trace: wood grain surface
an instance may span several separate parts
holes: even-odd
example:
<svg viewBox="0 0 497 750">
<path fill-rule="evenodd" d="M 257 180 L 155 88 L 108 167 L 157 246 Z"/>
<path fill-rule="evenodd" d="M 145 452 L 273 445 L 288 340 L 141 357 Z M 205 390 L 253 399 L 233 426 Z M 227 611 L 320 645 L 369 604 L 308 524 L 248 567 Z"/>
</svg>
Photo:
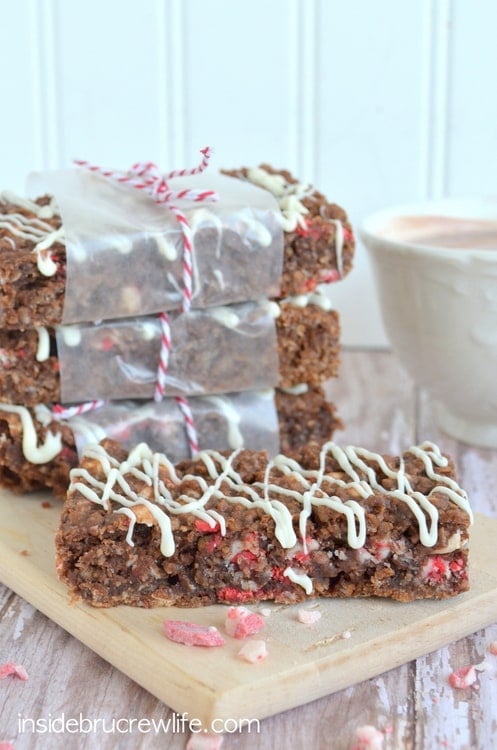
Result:
<svg viewBox="0 0 497 750">
<path fill-rule="evenodd" d="M 497 657 L 488 654 L 488 645 L 497 639 L 497 623 L 382 674 L 235 732 L 232 723 L 226 726 L 223 749 L 327 748 L 350 750 L 358 726 L 372 724 L 384 731 L 384 750 L 491 750 L 497 747 Z M 11 741 L 17 750 L 72 748 L 83 750 L 153 748 L 184 748 L 190 734 L 175 712 L 8 589 L 0 586 L 0 663 L 15 661 L 25 665 L 31 678 L 25 683 L 11 677 L 0 682 L 0 741 Z M 433 422 L 430 404 L 424 394 L 418 394 L 391 353 L 354 351 L 344 353 L 341 377 L 328 386 L 329 397 L 337 402 L 347 428 L 336 438 L 341 442 L 359 444 L 378 450 L 398 451 L 425 438 L 436 441 L 456 459 L 461 482 L 469 492 L 475 511 L 497 517 L 497 496 L 494 489 L 497 472 L 497 452 L 471 448 L 440 434 Z M 33 733 L 28 720 L 81 716 L 93 722 L 92 730 L 75 734 Z M 488 668 L 479 672 L 476 687 L 456 691 L 447 684 L 450 672 L 464 665 L 481 663 L 485 659 Z M 137 731 L 136 720 L 132 732 L 107 731 L 119 718 L 167 722 L 160 731 Z M 128 642 L 126 658 L 140 671 L 139 655 Z M 278 700 L 268 692 L 267 702 Z M 211 678 L 217 667 L 209 665 Z M 273 706 L 268 705 L 266 713 L 273 714 Z M 437 633 L 432 635 L 435 649 Z"/>
<path fill-rule="evenodd" d="M 31 604 L 180 714 L 187 712 L 198 719 L 206 729 L 224 721 L 265 718 L 362 681 L 449 643 L 497 620 L 497 571 L 493 565 L 494 540 L 497 536 L 497 520 L 477 514 L 472 531 L 471 589 L 462 595 L 442 601 L 418 601 L 407 605 L 380 599 L 351 599 L 311 601 L 304 605 L 258 607 L 269 612 L 261 638 L 266 639 L 269 655 L 257 668 L 237 657 L 241 642 L 227 637 L 225 647 L 217 649 L 190 649 L 166 640 L 161 629 L 164 619 L 187 620 L 203 626 L 215 626 L 223 633 L 227 607 L 222 605 L 189 609 L 171 607 L 148 610 L 125 606 L 106 609 L 96 609 L 83 603 L 70 603 L 67 590 L 55 577 L 54 540 L 60 513 L 59 505 L 46 506 L 51 501 L 48 492 L 21 498 L 0 489 L 0 580 Z M 316 609 L 322 617 L 311 628 L 297 621 L 299 609 Z"/>
</svg>

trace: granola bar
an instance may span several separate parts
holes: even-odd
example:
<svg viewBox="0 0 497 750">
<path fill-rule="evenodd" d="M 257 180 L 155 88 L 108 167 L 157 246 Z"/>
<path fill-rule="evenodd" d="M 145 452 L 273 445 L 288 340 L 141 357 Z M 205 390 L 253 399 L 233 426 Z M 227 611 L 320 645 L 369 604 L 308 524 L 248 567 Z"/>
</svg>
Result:
<svg viewBox="0 0 497 750">
<path fill-rule="evenodd" d="M 171 347 L 165 381 L 165 396 L 208 394 L 276 387 L 291 388 L 305 382 L 313 387 L 338 374 L 340 345 L 339 316 L 325 295 L 314 293 L 276 302 L 260 301 L 170 315 Z M 40 403 L 67 403 L 100 399 L 148 399 L 154 396 L 161 345 L 161 326 L 158 318 L 148 316 L 139 318 L 50 328 L 42 326 L 26 331 L 0 330 L 0 402 L 33 406 Z"/>
<path fill-rule="evenodd" d="M 88 447 L 79 466 L 71 471 L 71 482 L 56 539 L 57 572 L 74 596 L 100 608 L 123 604 L 147 607 L 173 605 L 190 607 L 217 603 L 242 603 L 268 600 L 289 604 L 312 597 L 380 596 L 406 602 L 416 599 L 444 599 L 468 589 L 468 544 L 472 513 L 465 493 L 456 481 L 453 463 L 432 442 L 411 447 L 400 456 L 381 455 L 364 449 L 330 443 L 305 447 L 299 461 L 280 455 L 269 460 L 265 452 L 239 451 L 228 453 L 208 451 L 175 466 L 164 453 L 155 453 L 144 443 L 129 452 L 110 440 Z"/>
</svg>

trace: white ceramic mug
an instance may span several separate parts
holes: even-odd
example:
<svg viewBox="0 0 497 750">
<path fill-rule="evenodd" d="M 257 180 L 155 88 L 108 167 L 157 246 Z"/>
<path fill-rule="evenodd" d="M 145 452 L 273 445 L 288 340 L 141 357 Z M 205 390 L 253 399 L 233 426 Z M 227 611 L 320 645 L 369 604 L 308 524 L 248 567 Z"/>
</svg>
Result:
<svg viewBox="0 0 497 750">
<path fill-rule="evenodd" d="M 478 249 L 473 246 L 451 248 L 425 244 L 402 238 L 387 228 L 395 217 L 445 216 L 493 221 L 497 232 L 497 200 L 448 200 L 394 207 L 371 215 L 363 222 L 360 234 L 371 256 L 385 328 L 393 349 L 415 382 L 429 391 L 435 401 L 438 423 L 445 432 L 465 442 L 486 447 L 497 448 L 497 233 L 494 249 Z"/>
</svg>

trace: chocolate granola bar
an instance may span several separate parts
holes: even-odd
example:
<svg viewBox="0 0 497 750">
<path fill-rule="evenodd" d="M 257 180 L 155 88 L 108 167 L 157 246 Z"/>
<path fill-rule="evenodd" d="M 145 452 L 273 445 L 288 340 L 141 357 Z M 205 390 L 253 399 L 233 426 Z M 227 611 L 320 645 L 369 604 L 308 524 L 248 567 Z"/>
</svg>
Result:
<svg viewBox="0 0 497 750">
<path fill-rule="evenodd" d="M 69 470 L 77 464 L 79 450 L 88 441 L 98 442 L 105 436 L 111 436 L 128 445 L 143 441 L 159 448 L 167 443 L 172 460 L 179 460 L 189 455 L 183 417 L 173 399 L 165 399 L 161 406 L 145 402 L 123 402 L 107 405 L 92 413 L 67 419 L 56 419 L 51 409 L 42 404 L 31 408 L 17 405 L 0 404 L 0 486 L 19 494 L 46 488 L 61 499 L 65 497 L 69 481 Z M 301 387 L 294 393 L 276 392 L 274 404 L 269 394 L 237 394 L 189 399 L 201 446 L 234 447 L 239 445 L 262 446 L 274 441 L 274 450 L 291 453 L 312 439 L 321 442 L 329 440 L 342 425 L 334 405 L 327 401 L 322 389 Z"/>
<path fill-rule="evenodd" d="M 281 282 L 281 296 L 305 293 L 314 290 L 318 284 L 334 282 L 343 278 L 350 272 L 353 262 L 355 243 L 352 227 L 345 211 L 335 203 L 330 203 L 326 197 L 312 186 L 300 183 L 289 171 L 276 169 L 267 163 L 255 168 L 247 167 L 223 171 L 228 175 L 243 179 L 270 191 L 278 200 L 284 219 L 285 239 L 283 272 Z"/>
<path fill-rule="evenodd" d="M 132 223 L 133 205 L 120 211 L 121 231 L 105 224 L 87 242 L 84 234 L 71 242 L 70 263 L 66 246 L 66 231 L 53 198 L 44 197 L 31 201 L 4 191 L 0 196 L 0 328 L 23 329 L 83 321 L 126 317 L 179 309 L 182 302 L 182 253 L 176 246 L 181 240 L 181 233 L 173 220 L 174 242 L 167 239 L 166 233 L 157 228 L 148 232 L 130 231 L 130 237 L 123 235 L 129 217 Z M 282 172 L 287 199 L 280 208 L 274 199 L 274 225 L 269 228 L 242 207 L 231 227 L 224 225 L 211 207 L 201 207 L 191 221 L 194 241 L 193 307 L 199 308 L 254 299 L 264 296 L 273 298 L 312 291 L 318 283 L 335 280 L 346 274 L 351 266 L 354 247 L 352 230 L 344 212 L 315 191 L 301 195 L 299 184 Z M 118 202 L 130 201 L 129 190 L 134 201 L 146 200 L 135 190 L 116 185 Z M 97 226 L 85 202 L 81 198 L 80 209 L 87 212 L 86 225 Z M 277 231 L 281 232 L 281 258 L 277 249 Z M 241 180 L 219 175 L 230 183 L 241 184 Z M 71 291 L 70 300 L 65 297 L 68 285 Z M 105 184 L 98 189 L 107 191 L 111 188 Z M 161 222 L 154 216 L 153 226 Z"/>
<path fill-rule="evenodd" d="M 156 454 L 144 443 L 129 452 L 110 440 L 88 447 L 79 466 L 71 471 L 71 482 L 56 539 L 56 561 L 58 575 L 74 596 L 100 608 L 123 604 L 147 607 L 173 605 L 189 607 L 217 603 L 242 603 L 269 600 L 288 604 L 311 597 L 380 596 L 402 601 L 451 597 L 468 589 L 468 544 L 472 513 L 465 493 L 457 483 L 452 462 L 431 442 L 412 447 L 397 457 L 334 444 L 311 445 L 302 451 L 299 461 L 280 455 L 269 461 L 265 452 L 239 451 L 223 454 L 212 450 L 174 466 L 165 454 Z"/>
<path fill-rule="evenodd" d="M 301 384 L 293 388 L 275 390 L 275 402 L 279 420 L 279 429 L 280 451 L 288 455 L 299 454 L 302 449 L 311 442 L 323 444 L 331 439 L 337 430 L 343 430 L 343 423 L 337 414 L 336 405 L 328 400 L 322 388 L 318 386 L 311 386 L 307 384 Z"/>
<path fill-rule="evenodd" d="M 260 301 L 169 315 L 171 345 L 165 381 L 165 396 L 196 395 L 258 389 L 279 386 L 287 389 L 305 382 L 314 386 L 338 374 L 340 329 L 338 313 L 334 311 L 325 295 L 313 293 L 276 302 Z M 158 317 L 146 317 L 60 327 L 54 330 L 42 326 L 26 331 L 0 330 L 0 402 L 33 406 L 40 403 L 60 402 L 67 403 L 97 399 L 144 399 L 153 397 L 161 348 L 161 326 Z"/>
</svg>

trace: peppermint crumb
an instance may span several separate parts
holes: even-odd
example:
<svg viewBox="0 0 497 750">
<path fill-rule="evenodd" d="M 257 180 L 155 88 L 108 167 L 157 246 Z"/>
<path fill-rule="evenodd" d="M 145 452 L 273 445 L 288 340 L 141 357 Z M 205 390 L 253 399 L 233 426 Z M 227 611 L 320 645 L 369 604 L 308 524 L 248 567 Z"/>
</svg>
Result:
<svg viewBox="0 0 497 750">
<path fill-rule="evenodd" d="M 243 639 L 248 636 L 253 635 L 261 631 L 265 626 L 264 618 L 259 614 L 251 611 L 247 608 L 243 606 L 232 606 L 227 611 L 225 619 L 225 630 L 228 635 L 238 639 Z"/>
<path fill-rule="evenodd" d="M 262 640 L 250 640 L 240 650 L 238 653 L 238 657 L 250 663 L 256 663 L 264 660 L 267 656 L 267 651 L 266 642 Z"/>
<path fill-rule="evenodd" d="M 0 750 L 15 750 L 14 746 L 12 743 L 8 742 L 0 742 Z"/>
<path fill-rule="evenodd" d="M 493 655 L 497 655 L 497 641 L 494 641 L 490 643 L 488 647 L 488 651 Z"/>
<path fill-rule="evenodd" d="M 28 681 L 28 675 L 25 669 L 22 665 L 13 662 L 9 662 L 0 666 L 0 679 L 4 679 L 10 676 L 14 676 L 23 681 Z"/>
<path fill-rule="evenodd" d="M 189 646 L 208 647 L 215 647 L 224 646 L 225 642 L 224 639 L 215 626 L 202 626 L 192 622 L 171 620 L 165 620 L 163 623 L 163 631 L 165 635 L 169 640 Z"/>
<path fill-rule="evenodd" d="M 448 679 L 450 686 L 456 689 L 464 689 L 473 685 L 477 678 L 476 671 L 474 665 L 466 665 L 450 674 Z"/>
<path fill-rule="evenodd" d="M 300 609 L 297 614 L 297 618 L 300 623 L 307 625 L 313 625 L 322 618 L 321 612 L 316 610 L 306 609 Z"/>
<path fill-rule="evenodd" d="M 356 731 L 356 735 L 352 745 L 351 745 L 350 750 L 383 750 L 384 735 L 375 727 L 371 725 L 365 725 L 360 727 Z"/>
</svg>

